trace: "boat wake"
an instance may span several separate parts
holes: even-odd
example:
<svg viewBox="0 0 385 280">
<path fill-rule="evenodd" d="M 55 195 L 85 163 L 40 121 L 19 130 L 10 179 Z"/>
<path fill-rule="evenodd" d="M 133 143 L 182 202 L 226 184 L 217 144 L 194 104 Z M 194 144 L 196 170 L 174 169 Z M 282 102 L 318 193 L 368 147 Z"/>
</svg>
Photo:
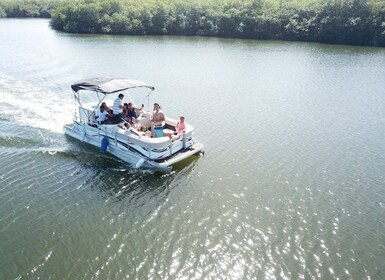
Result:
<svg viewBox="0 0 385 280">
<path fill-rule="evenodd" d="M 67 121 L 71 120 L 71 114 L 73 108 L 72 103 L 71 96 L 67 96 L 61 92 L 56 93 L 36 86 L 27 82 L 15 79 L 4 74 L 0 73 L 0 93 L 1 97 L 0 106 L 0 120 L 15 123 L 19 125 L 24 125 L 32 127 L 41 128 L 55 132 L 61 132 L 63 124 Z"/>
</svg>

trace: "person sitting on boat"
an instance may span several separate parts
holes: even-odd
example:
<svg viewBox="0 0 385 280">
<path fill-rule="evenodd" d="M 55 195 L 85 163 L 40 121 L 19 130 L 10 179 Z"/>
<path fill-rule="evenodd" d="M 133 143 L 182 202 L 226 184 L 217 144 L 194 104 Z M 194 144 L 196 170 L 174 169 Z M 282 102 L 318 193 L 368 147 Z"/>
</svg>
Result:
<svg viewBox="0 0 385 280">
<path fill-rule="evenodd" d="M 180 119 L 178 123 L 176 124 L 175 129 L 176 131 L 173 133 L 169 133 L 165 134 L 165 136 L 169 136 L 172 140 L 173 142 L 179 139 L 180 139 L 180 135 L 184 132 L 185 128 L 185 118 L 184 116 L 180 116 Z"/>
<path fill-rule="evenodd" d="M 176 131 L 176 134 L 181 134 L 185 129 L 185 118 L 184 116 L 180 116 L 180 120 L 179 121 L 176 125 L 175 127 Z"/>
<path fill-rule="evenodd" d="M 106 111 L 104 106 L 101 106 L 98 113 L 96 117 L 97 119 L 97 123 L 100 124 L 104 124 L 107 120 L 108 112 Z"/>
<path fill-rule="evenodd" d="M 131 127 L 132 127 L 138 130 L 139 131 L 143 130 L 142 129 L 141 125 L 139 120 L 138 120 L 134 117 L 130 118 L 130 122 L 129 120 Z"/>
<path fill-rule="evenodd" d="M 104 107 L 105 111 L 108 112 L 111 108 L 110 107 L 106 105 L 106 102 L 102 102 L 100 107 Z"/>
<path fill-rule="evenodd" d="M 122 116 L 123 108 L 123 101 L 124 96 L 123 94 L 119 94 L 117 98 L 114 100 L 113 107 L 113 113 L 115 116 L 117 120 L 121 120 Z"/>
<path fill-rule="evenodd" d="M 129 134 L 133 133 L 139 137 L 140 139 L 141 137 L 141 136 L 139 132 L 140 131 L 138 131 L 129 124 L 131 123 L 125 122 L 124 122 L 123 126 L 119 125 L 117 126 L 120 128 L 126 131 L 123 133 L 126 135 L 131 135 Z"/>
<path fill-rule="evenodd" d="M 133 118 L 131 117 L 137 118 L 144 106 L 143 103 L 141 108 L 137 108 L 133 107 L 132 103 L 128 103 L 127 106 L 127 113 L 129 118 Z"/>
<path fill-rule="evenodd" d="M 179 121 L 176 125 L 175 127 L 176 131 L 174 134 L 175 135 L 172 139 L 173 142 L 179 139 L 180 139 L 181 136 L 184 131 L 185 133 L 185 118 L 184 116 L 180 116 L 180 120 Z"/>
<path fill-rule="evenodd" d="M 161 109 L 160 105 L 158 103 L 154 103 L 154 109 L 151 121 L 151 137 L 155 137 L 155 128 L 163 128 L 163 122 L 165 122 L 165 117 L 163 113 L 160 109 Z"/>
<path fill-rule="evenodd" d="M 105 124 L 114 124 L 118 122 L 116 119 L 116 116 L 114 115 L 112 110 L 110 110 L 112 109 L 108 110 L 107 120 L 106 119 Z"/>
<path fill-rule="evenodd" d="M 128 115 L 128 104 L 126 103 L 124 103 L 122 113 L 122 119 L 126 121 L 129 121 L 130 119 Z"/>
</svg>

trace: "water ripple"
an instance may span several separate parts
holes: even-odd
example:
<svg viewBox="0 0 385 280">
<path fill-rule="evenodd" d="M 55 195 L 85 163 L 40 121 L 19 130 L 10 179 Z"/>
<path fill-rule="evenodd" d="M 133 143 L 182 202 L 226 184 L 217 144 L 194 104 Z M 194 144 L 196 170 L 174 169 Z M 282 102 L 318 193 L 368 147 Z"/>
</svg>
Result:
<svg viewBox="0 0 385 280">
<path fill-rule="evenodd" d="M 383 279 L 385 209 L 384 178 L 385 159 L 383 143 L 385 118 L 382 104 L 384 83 L 383 50 L 379 49 L 314 44 L 207 38 L 181 38 L 80 35 L 59 33 L 47 28 L 47 20 L 0 20 L 5 31 L 0 34 L 2 61 L 0 72 L 0 229 L 1 235 L 0 278 L 13 279 L 330 279 Z M 156 97 L 169 115 L 184 114 L 195 126 L 196 134 L 205 145 L 206 155 L 199 160 L 192 158 L 176 166 L 173 172 L 160 174 L 145 170 L 136 170 L 97 149 L 62 136 L 62 124 L 71 119 L 73 109 L 69 83 L 82 77 L 103 74 L 130 75 L 133 68 L 137 78 L 154 82 L 160 90 Z"/>
</svg>

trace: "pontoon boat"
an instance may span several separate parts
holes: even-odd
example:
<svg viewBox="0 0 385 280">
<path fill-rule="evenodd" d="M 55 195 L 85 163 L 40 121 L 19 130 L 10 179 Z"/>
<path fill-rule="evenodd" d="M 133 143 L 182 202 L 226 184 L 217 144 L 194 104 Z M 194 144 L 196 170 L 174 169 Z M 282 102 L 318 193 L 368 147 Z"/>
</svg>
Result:
<svg viewBox="0 0 385 280">
<path fill-rule="evenodd" d="M 176 136 L 175 128 L 177 121 L 166 116 L 160 137 L 152 137 L 142 131 L 137 135 L 133 133 L 127 135 L 122 128 L 123 120 L 113 124 L 99 124 L 97 120 L 98 111 L 101 105 L 105 100 L 107 96 L 118 96 L 118 94 L 124 92 L 125 96 L 129 98 L 131 103 L 133 101 L 127 91 L 128 90 L 140 88 L 145 89 L 148 105 L 149 103 L 150 94 L 154 91 L 154 87 L 139 81 L 130 79 L 114 77 L 98 77 L 79 81 L 71 85 L 74 95 L 76 108 L 74 118 L 72 123 L 64 125 L 64 133 L 83 142 L 102 148 L 122 160 L 137 168 L 142 167 L 170 170 L 172 165 L 203 151 L 203 145 L 193 140 L 193 127 L 186 122 L 184 132 Z M 142 110 L 137 119 L 142 126 L 150 128 L 151 124 L 152 111 L 146 110 Z M 97 101 L 90 103 L 83 103 L 83 98 L 86 94 L 88 98 L 90 92 L 97 96 Z"/>
</svg>

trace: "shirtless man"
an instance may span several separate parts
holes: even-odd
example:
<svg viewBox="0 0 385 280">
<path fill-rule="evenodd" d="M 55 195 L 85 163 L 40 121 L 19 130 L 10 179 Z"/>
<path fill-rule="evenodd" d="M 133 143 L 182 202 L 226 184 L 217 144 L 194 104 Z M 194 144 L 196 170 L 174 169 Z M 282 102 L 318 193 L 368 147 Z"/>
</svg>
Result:
<svg viewBox="0 0 385 280">
<path fill-rule="evenodd" d="M 163 126 L 163 122 L 165 121 L 165 117 L 162 111 L 160 111 L 160 105 L 157 103 L 155 103 L 154 106 L 154 111 L 152 116 L 151 125 L 151 137 L 155 137 L 155 127 Z"/>
</svg>

